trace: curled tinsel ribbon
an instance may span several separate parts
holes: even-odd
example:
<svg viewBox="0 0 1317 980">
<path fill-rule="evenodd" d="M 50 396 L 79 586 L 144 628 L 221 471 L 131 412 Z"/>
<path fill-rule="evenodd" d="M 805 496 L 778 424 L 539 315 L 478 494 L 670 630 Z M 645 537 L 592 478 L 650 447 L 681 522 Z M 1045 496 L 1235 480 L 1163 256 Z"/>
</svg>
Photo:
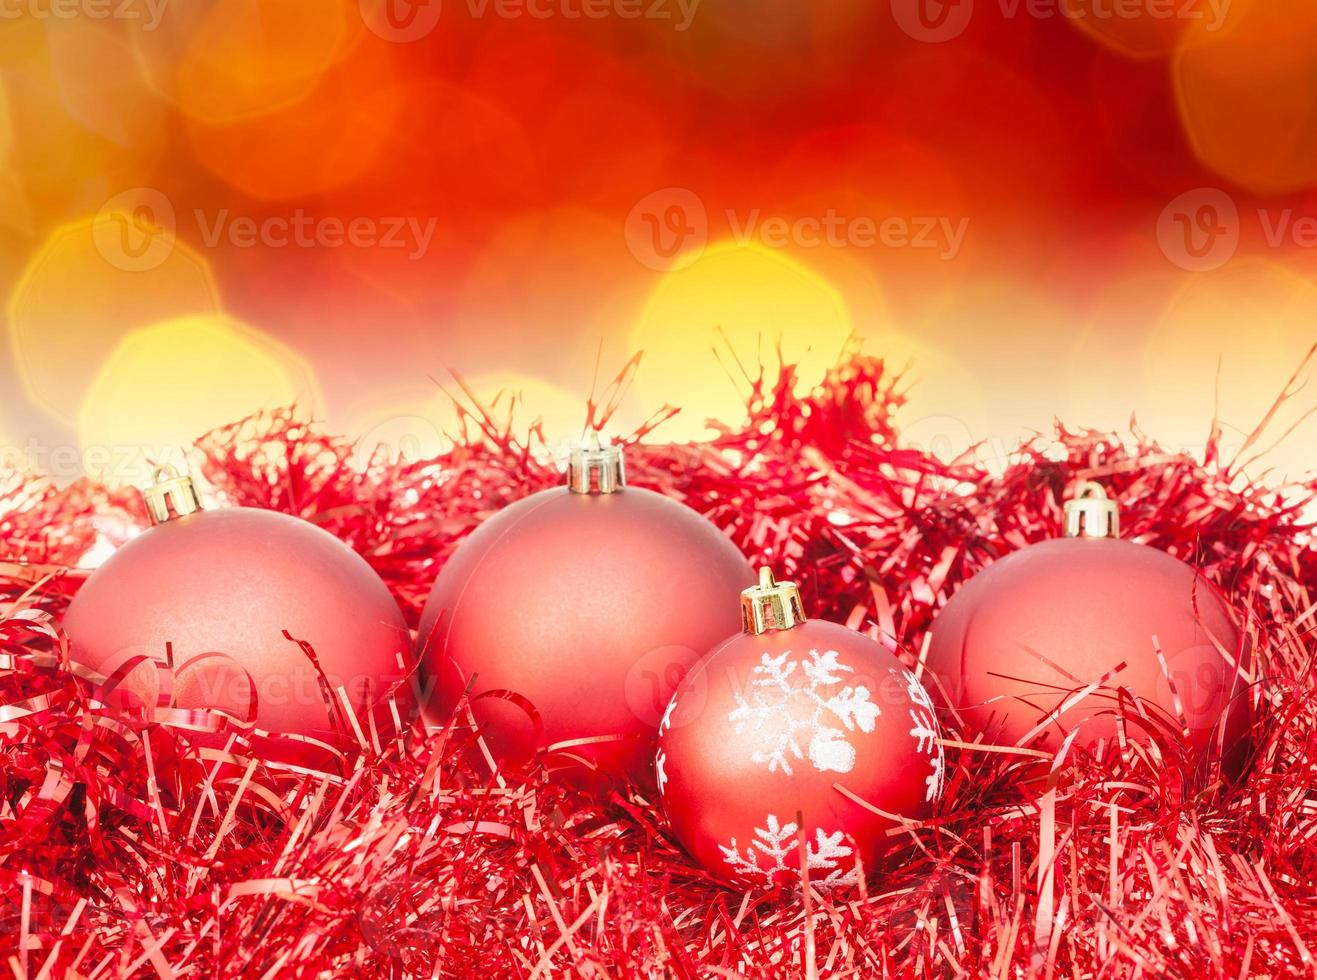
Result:
<svg viewBox="0 0 1317 980">
<path fill-rule="evenodd" d="M 792 371 L 752 382 L 746 420 L 699 444 L 664 445 L 646 428 L 628 451 L 629 481 L 672 495 L 711 517 L 756 561 L 769 562 L 801 583 L 818 614 L 868 630 L 916 667 L 931 617 L 963 580 L 1006 552 L 1054 535 L 1067 487 L 1098 478 L 1121 500 L 1127 536 L 1199 564 L 1245 612 L 1259 661 L 1252 766 L 1242 782 L 1186 780 L 1174 731 L 1101 760 L 1070 751 L 1047 760 L 951 738 L 947 792 L 935 818 L 903 828 L 901 845 L 851 893 L 740 894 L 707 879 L 668 839 L 651 800 L 620 788 L 605 799 L 554 782 L 546 765 L 515 774 L 494 771 L 460 713 L 448 726 L 359 754 L 338 772 L 292 772 L 263 764 L 239 729 L 223 751 L 195 746 L 186 717 L 124 718 L 111 712 L 70 664 L 56 618 L 79 578 L 72 570 L 95 541 L 91 517 L 145 522 L 131 496 L 82 483 L 63 490 L 7 476 L 0 495 L 0 947 L 15 976 L 671 976 L 1226 975 L 1310 973 L 1317 947 L 1317 693 L 1311 667 L 1317 648 L 1317 552 L 1303 515 L 1317 497 L 1317 485 L 1264 489 L 1221 458 L 1215 435 L 1204 463 L 1141 438 L 1068 429 L 1020 447 L 1002 473 L 989 473 L 971 457 L 950 464 L 902 443 L 900 382 L 876 359 L 846 361 L 811 393 L 795 395 Z M 542 438 L 473 411 L 451 450 L 432 460 L 368 459 L 288 411 L 271 411 L 212 433 L 197 443 L 197 468 L 231 503 L 278 508 L 314 521 L 353 545 L 387 581 L 413 622 L 438 567 L 464 535 L 506 502 L 560 481 Z M 1013 778 L 1044 761 L 1045 780 Z M 581 414 L 598 423 L 607 406 L 593 403 Z"/>
</svg>

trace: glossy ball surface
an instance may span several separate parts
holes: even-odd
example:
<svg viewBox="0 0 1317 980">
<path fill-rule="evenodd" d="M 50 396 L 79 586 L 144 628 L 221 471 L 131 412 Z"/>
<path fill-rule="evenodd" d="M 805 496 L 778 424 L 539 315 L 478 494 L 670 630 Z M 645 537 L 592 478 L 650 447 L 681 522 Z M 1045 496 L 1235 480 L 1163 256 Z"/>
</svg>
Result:
<svg viewBox="0 0 1317 980">
<path fill-rule="evenodd" d="M 1214 640 L 1242 665 L 1248 660 L 1230 610 L 1220 592 L 1192 567 L 1158 550 L 1124 540 L 1072 538 L 1038 543 L 1002 558 L 962 586 L 934 621 L 927 662 L 970 730 L 997 744 L 1016 745 L 1033 735 L 1029 744 L 1054 750 L 1072 727 L 1083 725 L 1076 742 L 1087 747 L 1117 735 L 1116 708 L 1123 698 L 1127 735 L 1134 737 L 1149 729 L 1131 703 L 1130 694 L 1144 701 L 1149 713 L 1179 729 L 1182 716 L 1194 747 L 1205 747 L 1224 718 L 1229 745 L 1243 736 L 1248 716 L 1239 669 L 1218 652 Z M 1123 663 L 1127 666 L 1049 723 L 1048 716 L 1069 696 Z"/>
<path fill-rule="evenodd" d="M 146 665 L 131 670 L 117 691 L 126 703 L 154 704 L 163 683 L 171 683 L 173 707 L 222 710 L 242 720 L 254 713 L 254 725 L 271 733 L 330 739 L 335 730 L 315 669 L 301 647 L 283 634 L 309 643 L 331 685 L 342 685 L 364 728 L 365 714 L 406 674 L 403 665 L 411 663 L 411 637 L 401 613 L 382 581 L 362 558 L 331 534 L 295 517 L 261 509 L 231 508 L 203 511 L 152 527 L 120 548 L 87 579 L 68 608 L 63 625 L 70 638 L 72 659 L 107 677 L 138 655 L 163 664 L 170 645 L 175 669 L 170 678 Z M 415 712 L 410 686 L 404 682 L 394 694 L 404 721 Z M 392 713 L 376 708 L 377 724 L 387 723 Z"/>
<path fill-rule="evenodd" d="M 471 706 L 487 744 L 504 765 L 522 765 L 540 750 L 554 748 L 580 757 L 609 774 L 643 778 L 652 765 L 654 733 L 671 692 L 700 655 L 739 624 L 739 593 L 755 580 L 749 565 L 729 539 L 694 510 L 643 488 L 628 487 L 610 494 L 582 494 L 559 488 L 543 491 L 504 508 L 475 530 L 442 568 L 427 602 L 417 638 L 430 717 L 444 722 L 470 684 Z M 489 692 L 511 692 L 512 696 L 480 696 Z"/>
<path fill-rule="evenodd" d="M 866 636 L 829 622 L 810 620 L 790 629 L 737 635 L 724 642 L 687 677 L 672 700 L 661 727 L 656 764 L 661 802 L 674 834 L 692 856 L 712 874 L 728 882 L 763 887 L 780 886 L 800 879 L 802 840 L 812 884 L 827 887 L 855 882 L 857 856 L 867 868 L 891 844 L 894 821 L 854 802 L 834 787 L 839 783 L 860 799 L 886 812 L 910 818 L 926 816 L 942 790 L 944 759 L 931 700 L 914 675 L 886 650 Z"/>
</svg>

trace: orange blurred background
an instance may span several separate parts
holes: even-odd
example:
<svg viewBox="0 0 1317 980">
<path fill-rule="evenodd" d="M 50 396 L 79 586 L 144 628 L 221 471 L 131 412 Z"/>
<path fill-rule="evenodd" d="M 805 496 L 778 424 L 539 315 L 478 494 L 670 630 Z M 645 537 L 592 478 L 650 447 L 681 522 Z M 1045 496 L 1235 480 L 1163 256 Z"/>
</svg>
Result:
<svg viewBox="0 0 1317 980">
<path fill-rule="evenodd" d="M 1233 447 L 1259 422 L 1317 337 L 1317 6 L 1294 0 L 290 0 L 0 0 L 0 286 L 7 297 L 0 431 L 7 461 L 66 478 L 83 471 L 115 481 L 142 480 L 147 460 L 252 410 L 298 401 L 336 430 L 413 455 L 440 448 L 457 419 L 441 389 L 455 368 L 483 398 L 510 391 L 551 436 L 578 436 L 595 372 L 606 382 L 637 349 L 645 353 L 617 425 L 627 429 L 670 401 L 684 409 L 654 437 L 700 438 L 710 415 L 734 424 L 744 388 L 735 364 L 773 363 L 778 346 L 813 383 L 849 344 L 909 368 L 908 439 L 951 455 L 972 445 L 992 465 L 1023 435 L 1052 425 L 1138 426 L 1171 448 L 1201 448 L 1216 411 Z M 1271 431 L 1300 426 L 1258 465 L 1299 478 L 1314 468 L 1313 385 L 1288 401 Z"/>
</svg>

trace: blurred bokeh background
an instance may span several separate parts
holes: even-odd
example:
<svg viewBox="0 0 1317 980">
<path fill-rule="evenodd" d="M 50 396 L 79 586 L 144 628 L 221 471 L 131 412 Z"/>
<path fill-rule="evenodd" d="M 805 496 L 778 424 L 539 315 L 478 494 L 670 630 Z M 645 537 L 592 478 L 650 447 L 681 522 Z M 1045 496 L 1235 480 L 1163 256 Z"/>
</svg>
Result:
<svg viewBox="0 0 1317 980">
<path fill-rule="evenodd" d="M 0 438 L 7 460 L 64 477 L 86 470 L 115 481 L 141 479 L 147 458 L 255 409 L 297 401 L 333 428 L 413 454 L 438 448 L 455 417 L 444 392 L 455 369 L 482 398 L 510 391 L 549 434 L 578 435 L 585 396 L 641 349 L 645 354 L 618 421 L 626 429 L 670 401 L 684 410 L 654 437 L 699 438 L 710 415 L 735 423 L 744 383 L 736 366 L 800 360 L 803 384 L 817 381 L 848 343 L 909 371 L 908 438 L 950 455 L 978 442 L 988 460 L 1058 417 L 1075 426 L 1139 427 L 1171 448 L 1201 448 L 1216 414 L 1234 446 L 1262 419 L 1317 335 L 1317 6 L 1298 0 L 215 0 L 6 0 L 0 18 L 0 277 L 8 342 L 0 369 Z M 1295 430 L 1258 465 L 1299 477 L 1314 467 L 1313 384 L 1287 401 L 1271 431 Z"/>
</svg>

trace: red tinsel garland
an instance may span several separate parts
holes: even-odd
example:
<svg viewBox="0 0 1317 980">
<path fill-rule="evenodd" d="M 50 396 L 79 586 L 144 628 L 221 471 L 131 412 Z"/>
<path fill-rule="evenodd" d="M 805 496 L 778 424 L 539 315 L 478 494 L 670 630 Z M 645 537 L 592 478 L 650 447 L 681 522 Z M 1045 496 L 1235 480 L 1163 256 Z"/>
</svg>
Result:
<svg viewBox="0 0 1317 980">
<path fill-rule="evenodd" d="M 240 732 L 231 747 L 238 775 L 221 773 L 191 748 L 186 729 L 114 717 L 70 666 L 57 618 L 80 576 L 73 569 L 106 527 L 146 521 L 134 495 L 82 484 L 60 491 L 10 475 L 0 490 L 0 944 L 13 976 L 906 976 L 1293 975 L 1317 969 L 1317 699 L 1311 665 L 1317 650 L 1317 552 L 1300 513 L 1317 498 L 1317 485 L 1265 491 L 1218 458 L 1214 433 L 1205 466 L 1139 438 L 1066 430 L 1022 447 L 999 477 L 966 462 L 948 465 L 903 444 L 894 420 L 903 399 L 880 361 L 854 359 L 805 399 L 793 396 L 790 370 L 774 384 L 754 383 L 748 422 L 700 445 L 634 444 L 628 453 L 629 482 L 671 494 L 710 516 L 747 552 L 800 580 L 816 613 L 868 630 L 916 666 L 931 616 L 962 581 L 1005 552 L 1055 535 L 1065 490 L 1084 477 L 1102 480 L 1121 502 L 1127 536 L 1200 565 L 1246 610 L 1259 657 L 1252 767 L 1241 783 L 1191 777 L 1174 737 L 1095 759 L 1071 751 L 1045 765 L 1046 780 L 1018 778 L 1039 759 L 963 742 L 948 717 L 950 780 L 937 817 L 904 829 L 899 848 L 853 893 L 738 894 L 706 878 L 667 838 L 651 801 L 619 791 L 604 803 L 553 783 L 543 770 L 515 777 L 472 762 L 472 733 L 458 723 L 323 778 L 294 777 L 251 764 Z M 503 504 L 560 481 L 535 428 L 525 438 L 477 408 L 453 451 L 431 461 L 355 463 L 355 448 L 280 410 L 209 434 L 197 445 L 197 468 L 229 503 L 277 508 L 317 522 L 359 550 L 386 580 L 413 622 L 437 569 L 463 535 Z"/>
</svg>

